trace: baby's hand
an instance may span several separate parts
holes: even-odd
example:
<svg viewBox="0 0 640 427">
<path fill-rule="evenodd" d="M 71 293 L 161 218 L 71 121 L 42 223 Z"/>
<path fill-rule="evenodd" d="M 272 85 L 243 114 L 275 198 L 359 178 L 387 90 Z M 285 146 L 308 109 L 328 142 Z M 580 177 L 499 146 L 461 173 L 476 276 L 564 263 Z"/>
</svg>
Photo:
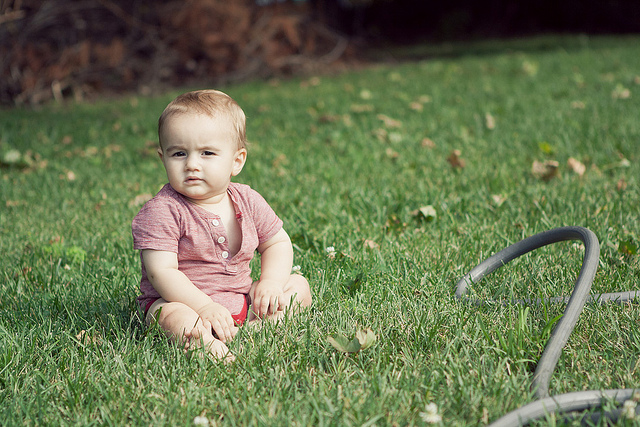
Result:
<svg viewBox="0 0 640 427">
<path fill-rule="evenodd" d="M 235 323 L 228 309 L 220 304 L 214 302 L 210 302 L 199 310 L 198 313 L 202 321 L 205 328 L 212 329 L 220 341 L 224 342 L 228 342 L 232 340 L 238 332 L 238 328 Z"/>
<path fill-rule="evenodd" d="M 254 293 L 251 297 L 253 310 L 258 317 L 265 317 L 269 315 L 274 315 L 279 310 L 284 310 L 286 303 L 284 300 L 283 285 L 277 281 L 265 280 L 261 280 L 255 285 Z"/>
</svg>

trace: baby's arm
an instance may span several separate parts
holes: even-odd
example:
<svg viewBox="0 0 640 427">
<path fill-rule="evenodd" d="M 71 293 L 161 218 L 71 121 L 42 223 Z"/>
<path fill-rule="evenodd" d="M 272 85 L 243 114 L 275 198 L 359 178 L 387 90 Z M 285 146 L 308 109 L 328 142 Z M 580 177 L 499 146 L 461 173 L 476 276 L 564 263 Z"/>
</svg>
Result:
<svg viewBox="0 0 640 427">
<path fill-rule="evenodd" d="M 293 260 L 293 248 L 289 237 L 285 230 L 281 229 L 278 233 L 258 247 L 258 251 L 261 253 L 261 275 L 252 297 L 252 303 L 253 309 L 258 317 L 275 314 L 277 310 L 285 308 L 286 301 L 284 301 L 284 286 L 290 278 Z"/>
<path fill-rule="evenodd" d="M 169 251 L 142 250 L 142 256 L 148 279 L 164 300 L 171 302 L 181 302 L 199 314 L 206 328 L 212 328 L 222 342 L 230 341 L 236 334 L 238 329 L 235 325 L 230 313 L 225 307 L 212 301 L 204 292 L 200 291 L 178 267 L 177 254 Z"/>
</svg>

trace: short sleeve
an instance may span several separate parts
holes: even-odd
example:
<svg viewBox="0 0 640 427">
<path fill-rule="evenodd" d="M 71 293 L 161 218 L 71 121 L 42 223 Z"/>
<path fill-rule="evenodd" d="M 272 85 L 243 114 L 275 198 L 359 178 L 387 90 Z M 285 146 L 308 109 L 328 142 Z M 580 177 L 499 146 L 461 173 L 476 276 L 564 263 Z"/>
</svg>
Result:
<svg viewBox="0 0 640 427">
<path fill-rule="evenodd" d="M 134 219 L 132 223 L 132 229 L 134 249 L 139 250 L 147 249 L 167 251 L 178 253 L 178 245 L 180 238 L 180 215 L 179 210 L 165 199 L 161 198 L 155 198 L 146 203 Z"/>
<path fill-rule="evenodd" d="M 248 196 L 250 200 L 251 210 L 253 218 L 257 231 L 259 244 L 261 244 L 267 241 L 283 228 L 283 222 L 260 193 L 250 188 Z"/>
</svg>

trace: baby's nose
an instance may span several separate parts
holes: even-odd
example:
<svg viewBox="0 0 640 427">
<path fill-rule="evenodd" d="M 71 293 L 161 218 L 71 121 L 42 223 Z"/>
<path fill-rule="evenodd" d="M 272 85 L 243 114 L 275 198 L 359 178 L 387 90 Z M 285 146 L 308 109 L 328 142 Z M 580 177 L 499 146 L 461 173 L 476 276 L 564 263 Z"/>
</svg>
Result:
<svg viewBox="0 0 640 427">
<path fill-rule="evenodd" d="M 196 156 L 191 155 L 187 157 L 186 168 L 189 170 L 198 170 L 199 168 L 199 162 Z"/>
</svg>

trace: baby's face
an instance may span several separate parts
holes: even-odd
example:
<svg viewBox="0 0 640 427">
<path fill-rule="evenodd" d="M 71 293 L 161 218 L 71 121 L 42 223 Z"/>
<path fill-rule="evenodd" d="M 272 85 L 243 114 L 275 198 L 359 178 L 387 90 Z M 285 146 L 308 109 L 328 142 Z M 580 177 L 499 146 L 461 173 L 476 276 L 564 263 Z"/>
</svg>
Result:
<svg viewBox="0 0 640 427">
<path fill-rule="evenodd" d="M 177 191 L 196 204 L 214 204 L 220 201 L 226 193 L 231 178 L 240 172 L 246 159 L 246 149 L 237 149 L 236 134 L 230 121 L 224 116 L 213 118 L 205 115 L 184 113 L 176 115 L 168 119 L 164 126 L 161 137 L 161 147 L 159 151 L 170 185 Z"/>
</svg>

